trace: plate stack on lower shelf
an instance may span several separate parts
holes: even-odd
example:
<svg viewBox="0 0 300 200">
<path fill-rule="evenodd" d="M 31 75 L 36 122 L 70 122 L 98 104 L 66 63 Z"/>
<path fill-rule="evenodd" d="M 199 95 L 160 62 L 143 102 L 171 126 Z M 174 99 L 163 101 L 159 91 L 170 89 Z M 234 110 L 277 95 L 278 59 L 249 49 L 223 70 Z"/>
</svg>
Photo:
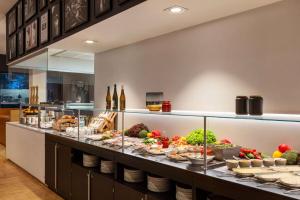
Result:
<svg viewBox="0 0 300 200">
<path fill-rule="evenodd" d="M 113 167 L 113 163 L 112 161 L 102 160 L 101 161 L 100 172 L 103 173 L 108 174 L 112 174 L 114 169 Z"/>
<path fill-rule="evenodd" d="M 83 166 L 86 167 L 94 167 L 98 166 L 99 160 L 98 162 L 98 157 L 93 155 L 85 154 L 84 152 L 83 157 Z"/>
<path fill-rule="evenodd" d="M 153 192 L 166 192 L 170 190 L 171 186 L 169 179 L 160 177 L 156 177 L 148 175 L 147 180 L 147 184 L 148 190 L 152 191 Z"/>
<path fill-rule="evenodd" d="M 128 169 L 124 168 L 124 179 L 126 182 L 135 183 L 143 182 L 144 180 L 144 172 L 140 170 L 132 169 Z"/>
<path fill-rule="evenodd" d="M 176 200 L 192 200 L 192 189 L 188 188 L 184 188 L 177 185 L 176 186 Z"/>
</svg>

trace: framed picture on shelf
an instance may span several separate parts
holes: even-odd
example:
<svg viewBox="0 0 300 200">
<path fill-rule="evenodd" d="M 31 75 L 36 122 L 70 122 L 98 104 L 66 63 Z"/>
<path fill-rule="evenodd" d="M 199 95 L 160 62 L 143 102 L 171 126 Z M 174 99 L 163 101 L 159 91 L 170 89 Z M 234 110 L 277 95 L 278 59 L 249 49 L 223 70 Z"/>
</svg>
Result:
<svg viewBox="0 0 300 200">
<path fill-rule="evenodd" d="M 16 34 L 14 35 L 13 36 L 9 38 L 9 53 L 8 57 L 9 55 L 9 60 L 10 60 L 16 57 Z"/>
<path fill-rule="evenodd" d="M 54 5 L 53 5 L 51 9 L 51 34 L 52 38 L 56 38 L 56 37 L 60 36 L 61 30 L 61 24 L 60 19 L 61 21 L 60 14 L 60 4 L 58 3 Z"/>
<path fill-rule="evenodd" d="M 36 0 L 24 0 L 24 13 L 25 21 L 28 21 L 31 17 L 35 15 L 37 10 L 37 5 Z"/>
<path fill-rule="evenodd" d="M 33 48 L 37 47 L 38 42 L 37 39 L 37 20 L 34 20 L 33 22 L 26 26 L 25 43 L 25 47 L 26 51 L 27 51 Z"/>
<path fill-rule="evenodd" d="M 17 5 L 17 21 L 18 27 L 22 26 L 23 24 L 23 6 L 22 1 L 19 1 Z"/>
<path fill-rule="evenodd" d="M 111 10 L 111 0 L 95 0 L 95 16 L 97 17 Z"/>
<path fill-rule="evenodd" d="M 10 35 L 16 31 L 16 10 L 15 8 L 9 12 L 8 17 L 8 31 L 9 35 Z"/>
<path fill-rule="evenodd" d="M 71 0 L 65 0 L 64 3 L 64 31 L 66 32 L 88 21 L 88 0 L 75 0 L 77 1 Z"/>
<path fill-rule="evenodd" d="M 48 11 L 46 12 L 45 13 L 41 15 L 40 20 L 40 43 L 43 44 L 46 42 L 48 42 L 49 36 L 49 22 Z"/>
<path fill-rule="evenodd" d="M 18 55 L 20 56 L 24 54 L 24 33 L 23 29 L 19 31 L 18 34 L 18 41 L 17 45 L 18 43 L 17 47 L 18 45 L 17 51 L 18 49 Z"/>
<path fill-rule="evenodd" d="M 47 4 L 47 0 L 39 0 L 39 9 L 41 10 L 45 8 Z"/>
</svg>

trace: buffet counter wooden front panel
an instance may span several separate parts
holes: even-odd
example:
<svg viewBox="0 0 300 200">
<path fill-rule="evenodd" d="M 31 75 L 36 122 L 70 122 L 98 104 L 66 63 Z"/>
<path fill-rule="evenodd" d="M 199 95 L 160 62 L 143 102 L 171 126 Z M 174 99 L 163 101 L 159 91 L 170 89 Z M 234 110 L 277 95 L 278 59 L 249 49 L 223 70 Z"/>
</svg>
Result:
<svg viewBox="0 0 300 200">
<path fill-rule="evenodd" d="M 10 160 L 25 170 L 36 178 L 43 183 L 45 183 L 45 136 L 44 132 L 39 129 L 27 128 L 23 124 L 23 126 L 15 122 L 8 122 L 6 125 L 6 131 L 7 135 L 6 140 L 6 158 Z"/>
</svg>

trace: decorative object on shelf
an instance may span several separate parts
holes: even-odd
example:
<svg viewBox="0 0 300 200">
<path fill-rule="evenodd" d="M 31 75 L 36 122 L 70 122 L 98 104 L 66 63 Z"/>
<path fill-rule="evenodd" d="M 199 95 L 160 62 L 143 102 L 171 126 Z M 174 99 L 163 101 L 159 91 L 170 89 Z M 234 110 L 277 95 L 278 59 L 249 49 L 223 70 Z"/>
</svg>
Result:
<svg viewBox="0 0 300 200">
<path fill-rule="evenodd" d="M 65 0 L 64 5 L 64 31 L 66 32 L 88 21 L 88 10 L 89 12 L 88 5 L 88 0 L 76 0 L 78 1 L 70 0 Z"/>
<path fill-rule="evenodd" d="M 96 17 L 100 16 L 105 13 L 111 10 L 111 0 L 95 0 L 95 15 Z"/>
<path fill-rule="evenodd" d="M 27 21 L 36 14 L 37 8 L 37 4 L 36 0 L 24 0 L 24 11 L 25 21 Z"/>
<path fill-rule="evenodd" d="M 83 153 L 83 166 L 86 167 L 96 167 L 98 165 L 99 161 L 98 157 L 93 155 L 88 155 L 90 154 Z"/>
<path fill-rule="evenodd" d="M 47 42 L 48 42 L 49 36 L 49 27 L 48 29 L 49 25 L 48 11 L 45 12 L 45 13 L 41 15 L 40 22 L 40 43 L 43 44 Z"/>
<path fill-rule="evenodd" d="M 24 51 L 24 33 L 23 29 L 19 31 L 18 34 L 18 41 L 17 45 L 18 43 L 18 49 L 17 47 L 18 51 L 18 55 L 23 55 Z"/>
<path fill-rule="evenodd" d="M 120 110 L 123 111 L 126 109 L 126 99 L 124 90 L 124 86 L 122 84 L 121 88 L 120 103 Z"/>
<path fill-rule="evenodd" d="M 39 0 L 39 9 L 41 10 L 45 8 L 47 4 L 47 0 Z M 50 1 L 51 3 L 51 0 Z"/>
<path fill-rule="evenodd" d="M 37 47 L 38 42 L 37 41 L 37 20 L 34 20 L 33 22 L 26 26 L 26 33 L 25 40 L 26 42 L 25 47 L 26 51 L 31 50 L 33 48 Z"/>
<path fill-rule="evenodd" d="M 252 115 L 263 115 L 263 97 L 259 96 L 250 96 L 249 101 L 249 114 Z"/>
<path fill-rule="evenodd" d="M 23 6 L 22 1 L 19 1 L 17 5 L 17 21 L 18 27 L 21 27 L 23 24 Z"/>
<path fill-rule="evenodd" d="M 31 86 L 30 89 L 30 94 L 29 103 L 32 104 L 38 104 L 38 98 L 39 100 L 38 93 L 38 86 Z"/>
<path fill-rule="evenodd" d="M 152 191 L 153 192 L 166 192 L 170 190 L 171 188 L 171 184 L 169 179 L 161 177 L 150 175 L 148 175 L 147 178 L 147 186 L 148 190 Z"/>
<path fill-rule="evenodd" d="M 107 110 L 111 110 L 111 106 L 112 100 L 110 92 L 110 86 L 107 87 L 106 103 L 106 108 Z"/>
<path fill-rule="evenodd" d="M 162 106 L 162 112 L 171 112 L 171 101 L 163 101 Z"/>
<path fill-rule="evenodd" d="M 246 96 L 237 96 L 236 99 L 236 114 L 239 115 L 247 115 L 248 113 L 248 97 Z"/>
<path fill-rule="evenodd" d="M 147 92 L 146 95 L 146 106 L 151 105 L 156 105 L 160 104 L 160 105 L 162 104 L 163 96 L 163 92 Z"/>
<path fill-rule="evenodd" d="M 112 109 L 114 110 L 118 110 L 118 99 L 117 88 L 116 84 L 114 84 L 114 88 L 112 102 Z"/>
<path fill-rule="evenodd" d="M 158 105 L 148 105 L 147 107 L 149 111 L 151 111 L 155 112 L 156 111 L 157 112 L 161 110 L 162 106 L 161 104 L 156 104 Z"/>
<path fill-rule="evenodd" d="M 124 168 L 124 181 L 132 183 L 136 183 L 143 182 L 144 180 L 144 172 L 140 170 L 132 169 L 130 169 Z"/>
<path fill-rule="evenodd" d="M 51 7 L 51 36 L 53 39 L 59 36 L 60 36 L 61 32 L 61 25 L 60 8 L 60 4 L 59 2 L 57 3 Z"/>
<path fill-rule="evenodd" d="M 16 10 L 15 8 L 9 12 L 8 15 L 8 31 L 9 35 L 10 35 L 16 31 Z"/>
<path fill-rule="evenodd" d="M 9 56 L 8 54 L 9 60 L 10 60 L 16 57 L 16 34 L 12 36 L 11 36 L 9 40 L 9 48 L 8 46 L 9 50 Z"/>
</svg>

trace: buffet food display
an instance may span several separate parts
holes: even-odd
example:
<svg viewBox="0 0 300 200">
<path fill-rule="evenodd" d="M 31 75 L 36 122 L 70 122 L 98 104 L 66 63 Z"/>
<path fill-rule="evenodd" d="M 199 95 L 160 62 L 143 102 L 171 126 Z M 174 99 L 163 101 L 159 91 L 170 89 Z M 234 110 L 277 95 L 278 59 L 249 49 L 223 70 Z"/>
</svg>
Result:
<svg viewBox="0 0 300 200">
<path fill-rule="evenodd" d="M 157 128 L 153 129 L 149 126 L 141 122 L 131 125 L 127 127 L 118 125 L 120 113 L 113 111 L 92 112 L 86 119 L 84 123 L 79 122 L 80 117 L 77 113 L 82 113 L 73 110 L 73 114 L 69 114 L 63 113 L 58 116 L 53 115 L 51 122 L 51 126 L 46 126 L 55 130 L 66 137 L 81 138 L 81 141 L 95 142 L 98 146 L 127 153 L 131 155 L 166 163 L 173 166 L 177 166 L 198 171 L 205 170 L 214 170 L 221 172 L 222 176 L 230 176 L 249 181 L 257 181 L 263 184 L 270 183 L 291 188 L 300 188 L 299 180 L 300 168 L 300 158 L 298 150 L 286 144 L 281 144 L 270 154 L 264 153 L 254 147 L 245 147 L 240 144 L 233 144 L 229 138 L 218 138 L 216 133 L 212 130 L 206 130 L 200 127 L 185 133 L 170 136 L 163 131 Z M 155 192 L 167 192 L 170 187 L 168 179 L 149 174 L 147 176 L 141 171 L 137 169 L 124 168 L 124 181 L 132 183 L 147 181 L 148 190 Z M 106 174 L 110 174 L 114 173 L 113 162 L 101 159 L 87 154 L 83 154 L 82 165 L 86 167 L 100 167 L 100 172 Z M 177 199 L 191 199 L 191 189 L 176 186 L 176 193 Z M 41 117 L 49 117 L 49 115 L 42 114 Z M 26 110 L 29 114 L 34 111 Z M 206 141 L 204 137 L 206 134 Z"/>
</svg>

